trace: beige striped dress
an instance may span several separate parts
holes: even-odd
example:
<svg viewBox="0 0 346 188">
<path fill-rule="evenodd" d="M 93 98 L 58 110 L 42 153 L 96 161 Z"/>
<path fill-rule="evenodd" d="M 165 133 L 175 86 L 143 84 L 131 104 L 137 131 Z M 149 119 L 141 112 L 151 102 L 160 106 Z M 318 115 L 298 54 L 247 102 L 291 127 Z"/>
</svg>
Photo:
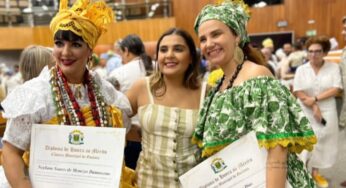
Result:
<svg viewBox="0 0 346 188">
<path fill-rule="evenodd" d="M 160 105 L 154 103 L 153 97 L 150 91 L 147 78 L 147 85 L 150 103 L 139 108 L 138 113 L 142 130 L 142 151 L 139 158 L 136 171 L 138 176 L 138 186 L 141 188 L 170 188 L 181 187 L 179 181 L 178 177 L 196 165 L 199 154 L 197 154 L 198 150 L 196 145 L 191 144 L 191 137 L 197 122 L 198 114 L 198 109 L 185 109 Z"/>
</svg>

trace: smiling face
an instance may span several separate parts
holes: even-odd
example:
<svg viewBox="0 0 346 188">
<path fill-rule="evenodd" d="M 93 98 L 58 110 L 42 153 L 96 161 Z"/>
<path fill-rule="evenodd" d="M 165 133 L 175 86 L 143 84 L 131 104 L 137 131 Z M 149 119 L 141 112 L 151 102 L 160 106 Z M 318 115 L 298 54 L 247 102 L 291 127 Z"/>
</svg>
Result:
<svg viewBox="0 0 346 188">
<path fill-rule="evenodd" d="M 168 35 L 163 38 L 160 43 L 159 47 L 158 58 L 158 62 L 160 70 L 164 75 L 169 76 L 174 76 L 179 75 L 183 77 L 185 73 L 189 66 L 192 62 L 190 51 L 183 37 L 180 36 L 175 34 L 171 34 L 173 35 Z"/>
<path fill-rule="evenodd" d="M 81 83 L 83 80 L 83 76 L 86 69 L 86 65 L 88 61 L 88 58 L 92 55 L 92 51 L 84 41 L 80 39 L 78 40 L 68 40 L 62 39 L 65 37 L 55 37 L 53 53 L 57 64 L 60 68 L 67 79 L 69 83 Z"/>
<path fill-rule="evenodd" d="M 217 20 L 210 20 L 203 22 L 200 26 L 198 30 L 199 37 L 201 50 L 206 59 L 212 64 L 220 66 L 221 68 L 232 62 L 236 45 L 239 41 L 239 37 L 238 37 L 232 32 L 228 26 L 221 22 Z"/>
<path fill-rule="evenodd" d="M 310 62 L 311 63 L 317 65 L 318 65 L 322 64 L 323 60 L 323 58 L 326 54 L 325 52 L 324 54 L 323 48 L 320 44 L 314 43 L 316 44 L 311 44 L 308 48 L 308 58 Z"/>
</svg>

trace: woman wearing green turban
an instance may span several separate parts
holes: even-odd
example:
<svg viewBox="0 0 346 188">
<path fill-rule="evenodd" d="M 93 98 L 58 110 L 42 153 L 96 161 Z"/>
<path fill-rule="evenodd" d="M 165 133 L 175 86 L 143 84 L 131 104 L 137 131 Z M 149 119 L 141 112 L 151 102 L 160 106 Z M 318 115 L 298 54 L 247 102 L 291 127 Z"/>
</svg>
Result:
<svg viewBox="0 0 346 188">
<path fill-rule="evenodd" d="M 130 122 L 127 116 L 131 114 L 131 107 L 125 95 L 115 90 L 112 85 L 98 75 L 90 71 L 87 67 L 92 58 L 92 52 L 101 34 L 105 32 L 107 25 L 113 22 L 113 11 L 104 1 L 84 0 L 76 0 L 70 8 L 68 0 L 59 0 L 60 6 L 59 11 L 51 21 L 50 26 L 54 41 L 53 54 L 55 61 L 55 66 L 50 69 L 44 68 L 38 77 L 27 81 L 12 92 L 1 103 L 5 110 L 4 116 L 7 120 L 6 128 L 3 139 L 4 144 L 1 158 L 4 171 L 9 184 L 13 187 L 29 188 L 37 186 L 38 182 L 33 174 L 27 173 L 29 151 L 31 144 L 31 131 L 33 124 L 47 124 L 65 126 L 71 125 L 86 126 L 92 126 L 101 128 L 110 127 L 121 127 L 128 126 Z M 120 188 L 136 188 L 135 172 L 123 165 L 120 181 Z M 86 186 L 92 186 L 102 181 L 94 182 L 88 181 L 84 178 L 78 177 L 76 173 L 72 174 L 65 174 L 58 175 L 64 181 L 53 187 L 73 187 L 77 186 L 69 180 L 76 178 Z M 89 141 L 104 144 L 97 140 L 90 139 Z M 69 164 L 70 169 L 75 168 L 74 164 Z M 124 148 L 113 148 L 122 152 Z M 0 181 L 5 178 L 0 173 Z M 46 161 L 54 161 L 49 157 Z M 79 164 L 86 163 L 80 160 Z"/>
<path fill-rule="evenodd" d="M 203 54 L 210 63 L 220 66 L 223 71 L 224 75 L 215 88 L 210 91 L 201 110 L 198 124 L 193 136 L 193 141 L 201 148 L 203 158 L 210 156 L 241 137 L 251 131 L 255 132 L 260 146 L 268 150 L 266 180 L 266 187 L 280 188 L 285 187 L 286 179 L 293 188 L 307 188 L 314 187 L 314 183 L 304 166 L 303 162 L 299 160 L 296 154 L 305 149 L 311 150 L 316 142 L 316 138 L 307 119 L 295 99 L 287 89 L 274 79 L 269 70 L 264 66 L 263 61 L 259 53 L 249 45 L 249 39 L 245 28 L 249 17 L 245 4 L 238 0 L 225 2 L 219 5 L 208 5 L 204 7 L 198 16 L 195 23 L 195 30 L 199 37 L 201 50 Z"/>
</svg>

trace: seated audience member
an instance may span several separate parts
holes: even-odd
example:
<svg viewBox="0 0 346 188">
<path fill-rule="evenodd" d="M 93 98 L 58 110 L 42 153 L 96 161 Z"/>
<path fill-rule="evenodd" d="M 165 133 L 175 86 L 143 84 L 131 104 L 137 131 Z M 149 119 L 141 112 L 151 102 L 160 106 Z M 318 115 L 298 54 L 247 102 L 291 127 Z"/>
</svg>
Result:
<svg viewBox="0 0 346 188">
<path fill-rule="evenodd" d="M 280 75 L 281 83 L 291 90 L 292 92 L 293 85 L 293 81 L 295 73 L 297 68 L 305 63 L 307 57 L 307 53 L 303 50 L 303 48 L 302 44 L 297 42 L 297 43 L 294 44 L 293 51 L 288 57 L 281 62 Z"/>
<path fill-rule="evenodd" d="M 113 50 L 112 50 L 107 53 L 108 55 L 108 59 L 106 65 L 107 75 L 108 75 L 114 70 L 122 66 L 122 59 L 120 55 L 121 51 L 119 46 L 121 41 L 120 39 L 119 41 L 115 42 L 113 46 Z"/>
<path fill-rule="evenodd" d="M 98 74 L 99 74 L 100 77 L 106 79 L 108 74 L 107 71 L 106 67 L 108 59 L 108 55 L 107 53 L 103 53 L 103 55 L 102 53 L 98 59 L 97 63 L 94 65 L 93 70 L 94 71 Z"/>
</svg>

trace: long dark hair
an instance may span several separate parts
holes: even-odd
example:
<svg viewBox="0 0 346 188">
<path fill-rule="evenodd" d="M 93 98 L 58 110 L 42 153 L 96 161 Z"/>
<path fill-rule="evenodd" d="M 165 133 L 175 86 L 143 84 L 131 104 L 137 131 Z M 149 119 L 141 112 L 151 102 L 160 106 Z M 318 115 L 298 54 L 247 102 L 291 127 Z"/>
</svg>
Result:
<svg viewBox="0 0 346 188">
<path fill-rule="evenodd" d="M 146 54 L 144 45 L 142 41 L 139 36 L 135 35 L 136 34 L 132 34 L 127 36 L 120 42 L 119 46 L 123 52 L 126 48 L 128 51 L 136 56 L 140 57 L 145 68 L 146 74 L 147 76 L 151 74 L 153 70 L 153 68 L 152 59 Z"/>
<path fill-rule="evenodd" d="M 182 37 L 188 46 L 192 62 L 189 66 L 184 75 L 184 80 L 183 85 L 188 88 L 193 89 L 198 89 L 200 86 L 200 56 L 197 52 L 195 44 L 190 34 L 183 30 L 178 28 L 171 28 L 161 35 L 157 43 L 156 48 L 156 58 L 158 58 L 160 45 L 163 38 L 169 35 L 177 35 Z M 150 83 L 150 88 L 152 92 L 155 96 L 160 96 L 164 95 L 166 90 L 166 86 L 164 82 L 162 73 L 158 70 L 151 76 Z M 157 91 L 162 88 L 163 92 L 158 93 Z"/>
<path fill-rule="evenodd" d="M 268 63 L 266 62 L 264 57 L 259 50 L 253 47 L 250 43 L 246 42 L 242 48 L 244 55 L 246 59 L 255 63 L 259 65 L 268 66 Z"/>
</svg>

